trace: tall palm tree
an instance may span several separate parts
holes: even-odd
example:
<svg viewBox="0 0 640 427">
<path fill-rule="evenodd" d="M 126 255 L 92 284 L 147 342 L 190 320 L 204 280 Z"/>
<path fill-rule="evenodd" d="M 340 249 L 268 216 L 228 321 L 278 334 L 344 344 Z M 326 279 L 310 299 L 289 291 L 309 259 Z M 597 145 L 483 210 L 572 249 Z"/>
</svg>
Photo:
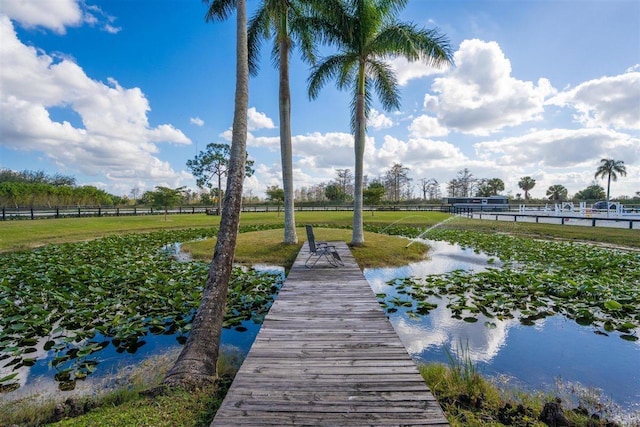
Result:
<svg viewBox="0 0 640 427">
<path fill-rule="evenodd" d="M 610 192 L 610 186 L 611 180 L 617 181 L 618 175 L 622 176 L 626 176 L 626 168 L 624 165 L 624 161 L 619 161 L 612 159 L 608 159 L 602 158 L 600 163 L 594 176 L 596 179 L 600 176 L 603 180 L 607 176 L 607 191 L 606 195 L 607 205 L 607 215 L 609 214 Z"/>
<path fill-rule="evenodd" d="M 305 16 L 299 0 L 263 0 L 261 5 L 249 22 L 248 37 L 248 48 L 250 72 L 254 76 L 258 71 L 258 54 L 261 41 L 271 38 L 273 32 L 274 39 L 273 54 L 278 57 L 279 79 L 279 109 L 281 160 L 284 195 L 284 244 L 296 244 L 298 241 L 295 222 L 291 132 L 291 100 L 289 78 L 289 53 L 295 39 L 299 42 L 303 55 L 307 59 L 313 60 L 313 49 L 312 34 L 304 20 Z"/>
<path fill-rule="evenodd" d="M 355 170 L 353 230 L 351 245 L 364 245 L 362 209 L 363 201 L 363 167 L 366 133 L 366 122 L 372 101 L 372 89 L 377 94 L 385 110 L 399 109 L 400 101 L 398 83 L 387 59 L 400 55 L 411 61 L 421 60 L 429 65 L 442 66 L 452 63 L 452 51 L 447 39 L 435 30 L 421 29 L 410 23 L 401 23 L 396 20 L 397 15 L 406 5 L 408 0 L 314 0 L 314 8 L 317 14 L 317 30 L 321 31 L 323 39 L 337 48 L 338 52 L 325 58 L 313 68 L 309 80 L 309 95 L 311 99 L 317 98 L 322 87 L 331 79 L 335 79 L 338 90 L 349 89 L 353 91 L 351 127 L 354 134 Z"/>
<path fill-rule="evenodd" d="M 519 188 L 521 188 L 524 192 L 525 200 L 529 200 L 530 197 L 528 192 L 534 187 L 536 183 L 535 179 L 534 179 L 529 176 L 525 176 L 520 179 L 518 183 Z"/>
<path fill-rule="evenodd" d="M 164 384 L 170 386 L 195 387 L 213 382 L 215 378 L 221 332 L 226 303 L 228 287 L 236 245 L 241 207 L 246 154 L 248 93 L 248 81 L 247 24 L 245 0 L 211 0 L 206 17 L 206 21 L 224 19 L 237 9 L 237 55 L 235 105 L 232 132 L 232 140 L 225 198 L 214 254 L 203 293 L 201 304 L 193 318 L 191 331 L 184 347 L 175 364 L 166 375 Z"/>
</svg>

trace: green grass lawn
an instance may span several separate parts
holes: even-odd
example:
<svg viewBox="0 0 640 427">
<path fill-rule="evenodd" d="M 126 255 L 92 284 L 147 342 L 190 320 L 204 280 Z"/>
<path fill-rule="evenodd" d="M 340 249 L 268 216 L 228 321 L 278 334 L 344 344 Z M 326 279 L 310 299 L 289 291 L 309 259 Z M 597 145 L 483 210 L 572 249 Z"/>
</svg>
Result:
<svg viewBox="0 0 640 427">
<path fill-rule="evenodd" d="M 180 215 L 169 215 L 166 220 L 163 215 L 53 219 L 43 220 L 17 220 L 0 222 L 0 252 L 30 249 L 52 243 L 74 242 L 97 238 L 112 234 L 148 232 L 153 230 L 210 227 L 219 225 L 219 217 L 201 214 L 184 214 Z M 589 241 L 634 247 L 640 247 L 640 234 L 637 230 L 526 223 L 514 223 L 510 222 L 457 218 L 442 225 L 447 228 L 471 229 L 491 233 L 501 232 L 540 238 L 563 239 Z M 434 225 L 449 217 L 447 213 L 433 212 L 365 212 L 364 221 L 365 225 L 387 226 L 391 224 L 421 227 L 426 228 Z M 317 211 L 315 212 L 296 212 L 296 221 L 299 226 L 306 224 L 323 224 L 338 227 L 350 227 L 352 223 L 352 212 Z M 284 221 L 283 214 L 270 213 L 242 213 L 241 218 L 241 225 L 263 224 L 268 225 L 276 224 L 283 226 Z M 300 239 L 304 238 L 303 233 L 298 233 Z M 349 236 L 344 240 L 351 240 Z"/>
<path fill-rule="evenodd" d="M 301 247 L 307 239 L 305 229 L 300 227 L 297 230 L 299 241 L 298 245 L 286 245 L 282 243 L 283 237 L 283 229 L 279 229 L 242 233 L 238 237 L 238 242 L 234 261 L 239 264 L 250 266 L 258 263 L 283 266 L 288 270 L 294 262 Z M 398 237 L 365 232 L 365 246 L 350 248 L 361 269 L 388 266 L 398 266 L 424 259 L 428 249 L 424 244 L 416 243 L 408 247 L 406 239 Z M 194 242 L 183 243 L 181 249 L 191 254 L 194 259 L 207 261 L 211 260 L 216 239 L 207 239 Z M 349 241 L 351 237 L 351 230 L 345 229 L 325 228 L 314 228 L 314 233 L 318 241 Z"/>
</svg>

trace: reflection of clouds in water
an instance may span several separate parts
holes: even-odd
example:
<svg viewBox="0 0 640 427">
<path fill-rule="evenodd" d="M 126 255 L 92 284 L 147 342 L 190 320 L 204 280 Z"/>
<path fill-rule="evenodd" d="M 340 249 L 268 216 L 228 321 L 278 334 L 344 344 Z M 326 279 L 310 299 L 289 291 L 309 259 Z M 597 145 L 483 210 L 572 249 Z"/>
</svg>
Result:
<svg viewBox="0 0 640 427">
<path fill-rule="evenodd" d="M 419 355 L 432 346 L 447 346 L 455 353 L 459 349 L 466 351 L 473 362 L 490 362 L 499 352 L 506 342 L 509 328 L 519 323 L 512 319 L 504 321 L 493 319 L 488 319 L 483 316 L 478 316 L 479 321 L 475 323 L 469 323 L 451 317 L 451 311 L 445 307 L 446 303 L 441 301 L 437 309 L 432 310 L 429 315 L 415 321 L 402 316 L 398 316 L 391 319 L 397 332 L 409 353 Z M 486 327 L 484 321 L 490 321 L 495 324 L 495 328 Z"/>
<path fill-rule="evenodd" d="M 160 366 L 163 372 L 175 361 L 182 348 L 178 346 L 173 346 L 165 349 L 160 353 L 151 356 L 143 360 L 128 364 L 118 364 L 112 367 L 107 371 L 99 375 L 90 375 L 84 380 L 77 380 L 75 390 L 59 391 L 59 382 L 55 381 L 51 373 L 35 376 L 31 375 L 26 385 L 4 397 L 8 402 L 24 399 L 36 399 L 40 401 L 52 400 L 59 401 L 73 397 L 94 396 L 126 387 L 131 387 L 134 381 L 138 382 L 142 374 L 147 380 L 155 375 Z M 226 353 L 229 349 L 223 345 L 220 353 Z"/>
<path fill-rule="evenodd" d="M 6 383 L 18 383 L 20 386 L 19 390 L 23 388 L 32 374 L 32 366 L 23 366 L 17 369 L 14 369 L 14 365 L 6 366 L 6 363 L 0 364 L 0 378 L 16 373 L 19 374 L 14 378 Z M 50 350 L 44 350 L 44 346 L 51 338 L 47 336 L 39 339 L 37 343 L 31 347 L 36 349 L 36 352 L 24 353 L 20 356 L 24 359 L 34 359 L 37 361 L 47 358 L 48 355 L 54 353 Z M 51 330 L 55 330 L 59 325 L 61 321 L 59 320 L 51 326 Z M 0 356 L 4 356 L 6 353 L 0 351 Z M 29 381 L 30 383 L 33 379 Z"/>
<path fill-rule="evenodd" d="M 519 323 L 515 320 L 502 321 L 478 315 L 478 322 L 470 323 L 453 318 L 450 310 L 446 308 L 447 301 L 446 297 L 441 300 L 435 299 L 430 302 L 438 303 L 438 308 L 431 311 L 428 316 L 422 316 L 418 319 L 410 319 L 399 312 L 389 317 L 409 353 L 416 355 L 422 353 L 430 347 L 447 345 L 454 353 L 458 348 L 467 349 L 473 362 L 488 362 L 496 356 L 506 341 L 509 328 Z M 497 265 L 488 263 L 489 256 L 483 253 L 476 253 L 471 249 L 463 249 L 458 245 L 453 245 L 443 241 L 423 241 L 430 246 L 430 259 L 397 268 L 365 269 L 365 275 L 375 293 L 394 293 L 394 288 L 385 283 L 398 278 L 414 277 L 421 278 L 430 275 L 438 275 L 457 270 L 462 270 L 478 272 Z M 484 325 L 487 321 L 496 325 L 493 329 Z"/>
<path fill-rule="evenodd" d="M 426 349 L 432 346 L 440 346 L 445 344 L 448 340 L 448 335 L 445 331 L 432 329 L 430 330 L 426 329 L 423 324 L 417 324 L 406 318 L 398 316 L 391 320 L 396 331 L 407 350 L 412 355 L 421 353 Z"/>
<path fill-rule="evenodd" d="M 364 274 L 375 292 L 384 292 L 390 289 L 386 282 L 397 278 L 414 277 L 421 278 L 429 275 L 442 274 L 456 270 L 472 270 L 477 272 L 485 270 L 490 267 L 495 267 L 500 266 L 498 262 L 490 265 L 487 261 L 492 257 L 482 253 L 476 253 L 471 249 L 462 249 L 459 245 L 451 244 L 446 242 L 426 240 L 419 239 L 430 247 L 428 260 L 412 263 L 405 266 L 392 268 L 365 269 Z"/>
<path fill-rule="evenodd" d="M 6 383 L 9 384 L 18 383 L 22 388 L 26 383 L 31 371 L 31 367 L 23 366 L 17 369 L 13 369 L 15 366 L 6 366 L 7 363 L 0 365 L 0 378 L 17 373 L 18 375 Z M 22 355 L 23 358 L 36 359 L 41 359 L 47 357 L 48 352 L 43 349 L 46 339 L 39 342 L 35 347 L 38 351 Z M 0 352 L 0 356 L 4 356 L 6 353 Z M 3 359 L 7 361 L 12 359 Z"/>
</svg>

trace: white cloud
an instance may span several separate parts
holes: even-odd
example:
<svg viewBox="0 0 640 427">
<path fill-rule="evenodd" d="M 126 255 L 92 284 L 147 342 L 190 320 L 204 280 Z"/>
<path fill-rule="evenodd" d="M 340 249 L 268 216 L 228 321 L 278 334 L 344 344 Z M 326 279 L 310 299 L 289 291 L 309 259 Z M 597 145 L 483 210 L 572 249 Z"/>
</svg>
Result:
<svg viewBox="0 0 640 427">
<path fill-rule="evenodd" d="M 549 104 L 574 107 L 577 112 L 576 121 L 588 127 L 611 127 L 619 129 L 640 129 L 640 72 L 632 70 L 638 66 L 631 68 L 624 74 L 587 81 L 573 88 L 559 94 L 548 102 Z"/>
<path fill-rule="evenodd" d="M 247 110 L 248 128 L 249 131 L 261 129 L 271 129 L 275 128 L 275 126 L 271 118 L 270 118 L 265 114 L 257 111 L 255 107 L 251 107 Z"/>
<path fill-rule="evenodd" d="M 440 125 L 437 118 L 426 115 L 422 115 L 414 119 L 409 127 L 410 132 L 412 137 L 421 137 L 423 138 L 444 136 L 448 135 L 449 131 L 446 127 Z"/>
<path fill-rule="evenodd" d="M 159 152 L 158 141 L 190 145 L 190 140 L 178 129 L 167 123 L 154 127 L 149 125 L 147 114 L 150 109 L 148 100 L 139 88 L 124 88 L 114 79 L 108 79 L 107 84 L 91 79 L 79 65 L 65 58 L 56 58 L 25 45 L 18 40 L 11 22 L 5 15 L 0 20 L 0 55 L 4 63 L 0 70 L 0 132 L 4 136 L 0 143 L 10 149 L 31 152 L 41 152 L 59 165 L 73 165 L 81 172 L 92 177 L 102 172 L 112 181 L 160 180 L 173 183 L 190 178 L 189 174 L 173 171 L 168 162 L 159 160 L 154 154 Z M 71 117 L 78 117 L 80 123 L 73 125 L 70 121 L 53 119 L 49 111 L 53 106 Z"/>
<path fill-rule="evenodd" d="M 439 104 L 439 102 L 438 97 L 429 94 L 425 94 L 423 104 L 424 109 L 428 111 L 437 112 Z"/>
<path fill-rule="evenodd" d="M 371 161 L 370 169 L 377 170 L 381 170 L 389 167 L 396 163 L 399 163 L 410 168 L 414 176 L 420 176 L 434 169 L 439 169 L 440 171 L 453 170 L 464 164 L 469 164 L 469 159 L 461 152 L 459 148 L 450 143 L 443 141 L 438 141 L 425 138 L 410 138 L 407 142 L 389 135 L 385 135 L 383 145 L 374 151 Z"/>
<path fill-rule="evenodd" d="M 162 124 L 153 129 L 148 130 L 148 137 L 149 141 L 156 142 L 160 142 L 169 141 L 180 144 L 190 144 L 191 142 L 180 130 L 169 124 Z"/>
<path fill-rule="evenodd" d="M 389 62 L 396 76 L 399 85 L 404 86 L 411 80 L 420 78 L 436 74 L 440 74 L 445 70 L 429 66 L 423 62 L 417 61 L 409 62 L 405 57 L 396 57 Z"/>
<path fill-rule="evenodd" d="M 518 166 L 524 168 L 538 168 L 545 169 L 583 167 L 592 166 L 594 172 L 599 159 L 612 157 L 623 159 L 628 165 L 640 161 L 640 139 L 610 130 L 593 128 L 573 130 L 563 129 L 557 129 L 534 131 L 521 136 L 506 138 L 499 140 L 482 142 L 474 145 L 477 154 L 480 158 L 493 160 L 496 164 L 504 166 Z"/>
<path fill-rule="evenodd" d="M 115 27 L 109 24 L 105 24 L 103 28 L 103 30 L 109 33 L 114 34 L 120 33 L 119 32 L 123 29 L 120 27 Z"/>
<path fill-rule="evenodd" d="M 79 4 L 84 7 L 84 22 L 92 26 L 99 26 L 102 30 L 111 34 L 115 34 L 119 33 L 122 29 L 121 27 L 117 27 L 113 25 L 116 19 L 116 18 L 106 13 L 97 6 L 93 5 L 89 6 L 82 2 Z"/>
<path fill-rule="evenodd" d="M 23 27 L 28 28 L 43 27 L 51 30 L 59 34 L 64 34 L 66 31 L 66 27 L 82 25 L 83 19 L 83 14 L 81 8 L 76 0 L 39 1 L 40 2 L 19 0 L 2 0 L 0 3 L 0 13 L 4 14 L 20 23 Z"/>
<path fill-rule="evenodd" d="M 324 134 L 317 132 L 292 136 L 294 177 L 295 187 L 298 188 L 329 181 L 335 176 L 335 169 L 341 168 L 354 169 L 353 135 L 346 133 L 337 132 Z M 259 163 L 255 164 L 257 182 L 251 187 L 255 194 L 263 193 L 267 186 L 274 185 L 282 186 L 281 166 L 279 161 L 270 165 Z M 275 152 L 280 150 L 280 140 L 279 136 L 268 137 L 256 136 L 250 131 L 247 136 L 247 144 L 250 156 L 262 148 Z M 373 139 L 368 137 L 365 152 L 365 157 L 370 156 L 373 149 Z M 231 142 L 231 130 L 227 130 L 219 136 Z"/>
<path fill-rule="evenodd" d="M 378 130 L 392 127 L 394 124 L 392 120 L 383 113 L 379 112 L 374 109 L 370 109 L 369 116 L 367 121 L 367 125 L 372 128 Z"/>
<path fill-rule="evenodd" d="M 511 65 L 496 42 L 487 42 L 474 39 L 463 41 L 454 56 L 456 67 L 448 74 L 435 80 L 431 89 L 438 94 L 437 110 L 440 123 L 449 128 L 476 135 L 487 135 L 508 126 L 515 126 L 530 121 L 542 119 L 544 100 L 556 92 L 547 79 L 541 78 L 536 85 L 531 82 L 518 80 L 511 76 Z M 436 103 L 425 98 L 425 106 L 428 100 L 431 107 L 435 107 Z"/>
<path fill-rule="evenodd" d="M 190 118 L 190 123 L 200 127 L 204 125 L 204 121 L 198 117 L 193 117 L 195 118 Z"/>
<path fill-rule="evenodd" d="M 29 29 L 42 27 L 59 34 L 66 34 L 66 27 L 76 27 L 86 24 L 93 26 L 99 26 L 102 30 L 113 34 L 118 33 L 121 29 L 113 25 L 115 18 L 102 11 L 99 7 L 86 5 L 83 1 L 74 0 L 36 1 L 14 0 L 1 0 L 0 5 L 0 13 L 5 15 L 19 23 L 23 27 Z"/>
<path fill-rule="evenodd" d="M 294 155 L 299 158 L 295 166 L 305 169 L 327 169 L 348 168 L 353 169 L 354 165 L 353 137 L 351 134 L 338 132 L 324 133 L 314 132 L 314 133 L 302 135 L 297 135 L 292 138 L 292 144 L 296 147 Z M 331 173 L 326 176 L 333 177 L 334 173 Z M 369 143 L 372 140 L 368 138 Z"/>
<path fill-rule="evenodd" d="M 263 129 L 271 129 L 275 128 L 273 121 L 264 113 L 257 111 L 255 107 L 250 107 L 247 111 L 247 121 L 248 131 L 253 131 Z M 257 138 L 250 132 L 248 132 L 247 139 L 247 146 L 279 146 L 279 138 L 272 137 L 266 138 Z M 230 128 L 218 135 L 231 143 L 232 140 L 232 128 Z"/>
</svg>

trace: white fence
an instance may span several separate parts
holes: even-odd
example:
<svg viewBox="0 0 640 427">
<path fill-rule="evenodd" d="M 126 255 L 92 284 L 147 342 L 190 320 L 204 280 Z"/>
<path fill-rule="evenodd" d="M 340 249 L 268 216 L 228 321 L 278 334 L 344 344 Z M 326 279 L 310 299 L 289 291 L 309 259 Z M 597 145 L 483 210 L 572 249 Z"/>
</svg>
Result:
<svg viewBox="0 0 640 427">
<path fill-rule="evenodd" d="M 502 221 L 565 225 L 593 227 L 607 227 L 636 230 L 640 230 L 640 214 L 610 215 L 608 218 L 606 211 L 582 215 L 566 212 L 558 214 L 552 211 L 547 213 L 540 212 L 536 213 L 504 212 L 498 213 L 476 212 L 471 212 L 468 216 L 475 219 L 480 219 Z"/>
</svg>

